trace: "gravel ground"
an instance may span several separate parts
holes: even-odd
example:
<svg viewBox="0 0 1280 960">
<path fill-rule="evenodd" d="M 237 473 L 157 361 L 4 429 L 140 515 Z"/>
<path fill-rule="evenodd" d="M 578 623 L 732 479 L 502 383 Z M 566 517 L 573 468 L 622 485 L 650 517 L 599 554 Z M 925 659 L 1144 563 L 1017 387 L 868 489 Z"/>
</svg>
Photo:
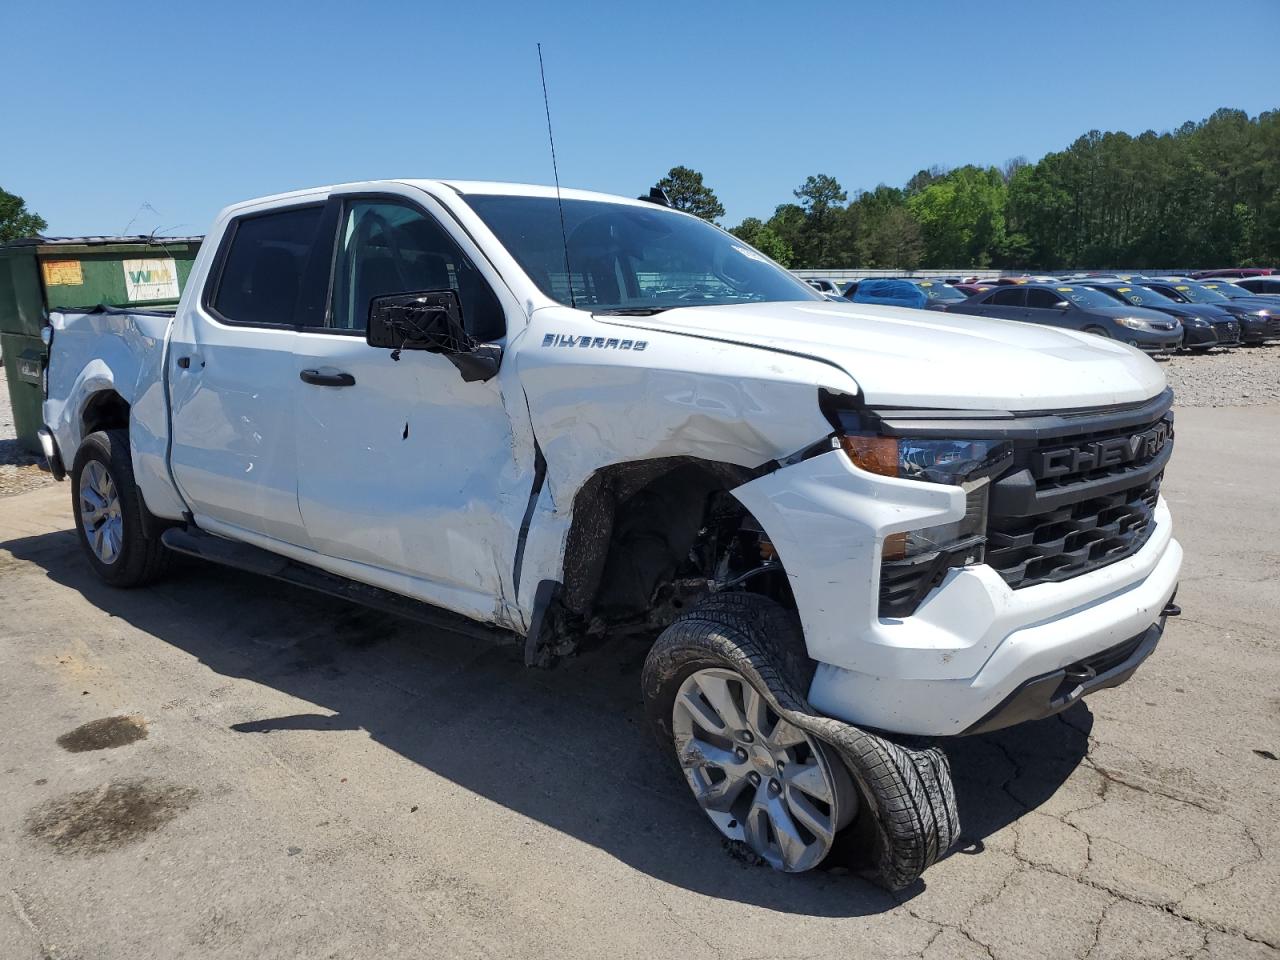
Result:
<svg viewBox="0 0 1280 960">
<path fill-rule="evenodd" d="M 15 439 L 16 433 L 4 369 L 0 365 L 0 497 L 22 493 L 53 482 L 52 476 L 40 466 L 42 458 L 31 454 L 22 448 Z"/>
<path fill-rule="evenodd" d="M 1266 345 L 1241 347 L 1227 351 L 1214 351 L 1201 355 L 1182 354 L 1161 363 L 1169 383 L 1174 389 L 1178 407 L 1256 406 L 1280 402 L 1280 342 Z"/>
</svg>

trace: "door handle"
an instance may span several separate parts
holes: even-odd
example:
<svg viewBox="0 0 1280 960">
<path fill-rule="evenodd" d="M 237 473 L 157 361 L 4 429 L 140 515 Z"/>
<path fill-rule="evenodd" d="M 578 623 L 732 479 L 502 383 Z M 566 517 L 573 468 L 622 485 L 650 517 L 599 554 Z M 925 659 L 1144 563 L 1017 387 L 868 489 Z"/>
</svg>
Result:
<svg viewBox="0 0 1280 960">
<path fill-rule="evenodd" d="M 304 382 L 312 385 L 342 387 L 355 385 L 355 378 L 349 373 L 322 373 L 315 369 L 306 369 L 299 372 L 300 379 Z"/>
</svg>

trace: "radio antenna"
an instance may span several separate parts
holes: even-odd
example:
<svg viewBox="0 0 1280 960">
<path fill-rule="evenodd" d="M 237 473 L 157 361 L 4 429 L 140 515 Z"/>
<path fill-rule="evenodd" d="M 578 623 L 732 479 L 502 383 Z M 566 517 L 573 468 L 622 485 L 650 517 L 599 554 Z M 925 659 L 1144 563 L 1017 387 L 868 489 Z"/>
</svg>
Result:
<svg viewBox="0 0 1280 960">
<path fill-rule="evenodd" d="M 552 161 L 557 203 L 559 212 L 565 267 L 569 286 L 570 306 L 576 308 L 576 303 L 572 273 L 570 264 L 563 206 L 561 195 L 549 104 L 541 45 L 540 41 L 537 46 L 540 74 Z"/>
</svg>

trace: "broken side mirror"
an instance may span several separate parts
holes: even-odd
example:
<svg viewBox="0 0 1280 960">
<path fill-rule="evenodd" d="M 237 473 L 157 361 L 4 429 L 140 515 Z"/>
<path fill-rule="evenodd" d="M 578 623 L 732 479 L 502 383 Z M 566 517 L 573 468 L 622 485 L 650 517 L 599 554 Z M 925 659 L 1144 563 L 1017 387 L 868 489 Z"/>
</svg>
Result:
<svg viewBox="0 0 1280 960">
<path fill-rule="evenodd" d="M 452 289 L 380 296 L 371 300 L 365 340 L 370 346 L 391 349 L 392 360 L 399 360 L 402 350 L 421 350 L 446 356 L 457 368 L 466 382 L 489 380 L 497 374 L 503 350 L 499 345 L 479 342 L 466 331 L 457 294 Z"/>
</svg>

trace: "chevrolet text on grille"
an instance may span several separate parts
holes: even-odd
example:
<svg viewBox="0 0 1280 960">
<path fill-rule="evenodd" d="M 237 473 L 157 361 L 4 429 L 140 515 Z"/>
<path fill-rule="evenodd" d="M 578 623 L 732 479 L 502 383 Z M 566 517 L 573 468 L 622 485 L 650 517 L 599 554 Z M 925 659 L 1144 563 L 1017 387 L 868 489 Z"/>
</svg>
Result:
<svg viewBox="0 0 1280 960">
<path fill-rule="evenodd" d="M 1172 436 L 1172 428 L 1165 422 L 1149 430 L 1129 436 L 1123 436 L 1094 441 L 1075 446 L 1037 453 L 1031 466 L 1032 474 L 1038 478 L 1049 478 L 1121 465 L 1157 455 Z"/>
</svg>

